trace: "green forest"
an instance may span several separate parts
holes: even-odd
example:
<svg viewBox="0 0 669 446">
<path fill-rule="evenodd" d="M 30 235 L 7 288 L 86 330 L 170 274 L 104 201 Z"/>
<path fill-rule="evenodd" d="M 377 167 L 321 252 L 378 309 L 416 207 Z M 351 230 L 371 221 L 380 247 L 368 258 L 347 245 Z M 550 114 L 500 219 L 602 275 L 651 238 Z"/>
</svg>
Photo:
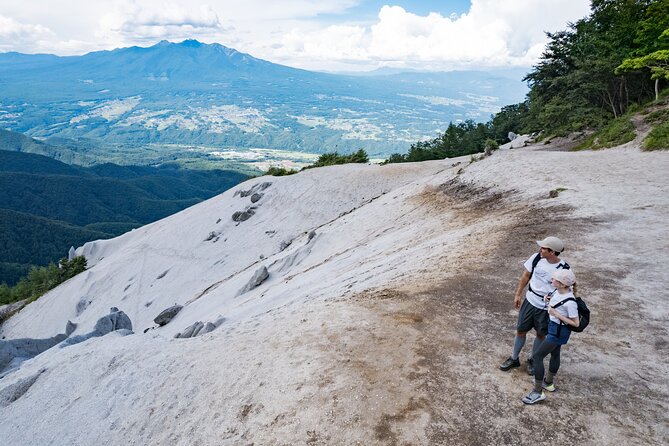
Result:
<svg viewBox="0 0 669 446">
<path fill-rule="evenodd" d="M 498 144 L 506 143 L 508 133 L 525 134 L 537 133 L 544 137 L 561 136 L 585 130 L 601 131 L 616 143 L 623 143 L 630 136 L 628 115 L 644 104 L 660 99 L 662 89 L 667 87 L 669 79 L 669 0 L 592 0 L 590 15 L 569 25 L 566 30 L 547 34 L 549 42 L 540 60 L 525 77 L 530 89 L 524 102 L 505 106 L 486 123 L 465 122 L 449 125 L 445 132 L 433 139 L 412 144 L 407 154 L 392 154 L 386 162 L 408 162 L 468 155 L 484 151 L 493 141 Z M 649 149 L 667 148 L 669 143 L 669 121 L 666 117 L 660 122 L 645 147 Z"/>
<path fill-rule="evenodd" d="M 113 237 L 177 212 L 231 188 L 248 177 L 238 172 L 215 170 L 198 171 L 169 166 L 159 168 L 142 166 L 121 166 L 106 164 L 85 168 L 71 165 L 37 154 L 0 150 L 0 282 L 12 286 L 28 274 L 34 266 L 46 266 L 64 257 L 71 246 L 79 246 L 88 241 Z"/>
</svg>

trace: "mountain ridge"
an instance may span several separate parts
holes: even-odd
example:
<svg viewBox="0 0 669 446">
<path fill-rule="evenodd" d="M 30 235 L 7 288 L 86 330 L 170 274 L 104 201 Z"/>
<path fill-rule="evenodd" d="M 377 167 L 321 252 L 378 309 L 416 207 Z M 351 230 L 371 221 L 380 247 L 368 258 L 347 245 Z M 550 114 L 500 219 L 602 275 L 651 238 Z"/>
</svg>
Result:
<svg viewBox="0 0 669 446">
<path fill-rule="evenodd" d="M 390 75 L 380 82 L 377 77 L 351 76 L 312 72 L 271 63 L 220 45 L 187 41 L 180 43 L 163 43 L 149 47 L 132 47 L 55 59 L 42 55 L 31 57 L 0 54 L 0 86 L 3 90 L 3 102 L 0 106 L 0 127 L 41 138 L 88 138 L 106 143 L 139 146 L 155 143 L 211 146 L 218 148 L 265 148 L 318 153 L 364 149 L 372 156 L 406 151 L 409 144 L 443 130 L 449 122 L 469 119 L 485 121 L 502 106 L 522 99 L 528 88 L 522 81 L 493 73 L 417 73 Z M 18 59 L 25 59 L 24 63 L 11 63 Z"/>
</svg>

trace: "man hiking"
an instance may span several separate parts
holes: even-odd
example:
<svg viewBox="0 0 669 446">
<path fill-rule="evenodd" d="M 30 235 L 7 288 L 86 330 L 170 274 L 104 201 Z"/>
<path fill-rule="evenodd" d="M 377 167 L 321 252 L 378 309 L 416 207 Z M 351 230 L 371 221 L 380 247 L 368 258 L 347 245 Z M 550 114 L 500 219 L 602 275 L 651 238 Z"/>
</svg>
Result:
<svg viewBox="0 0 669 446">
<path fill-rule="evenodd" d="M 539 253 L 534 254 L 524 262 L 525 270 L 519 280 L 514 299 L 514 305 L 516 309 L 520 308 L 517 324 L 517 330 L 511 356 L 498 367 L 504 372 L 520 366 L 519 355 L 526 341 L 527 332 L 534 328 L 536 332 L 536 337 L 533 344 L 533 351 L 528 360 L 527 373 L 533 376 L 534 372 L 533 362 L 531 358 L 547 334 L 549 318 L 544 297 L 555 290 L 551 282 L 553 272 L 558 269 L 570 269 L 569 265 L 563 260 L 558 257 L 564 249 L 563 241 L 556 237 L 550 236 L 536 243 L 540 246 Z M 526 286 L 529 286 L 524 297 L 523 292 Z"/>
</svg>

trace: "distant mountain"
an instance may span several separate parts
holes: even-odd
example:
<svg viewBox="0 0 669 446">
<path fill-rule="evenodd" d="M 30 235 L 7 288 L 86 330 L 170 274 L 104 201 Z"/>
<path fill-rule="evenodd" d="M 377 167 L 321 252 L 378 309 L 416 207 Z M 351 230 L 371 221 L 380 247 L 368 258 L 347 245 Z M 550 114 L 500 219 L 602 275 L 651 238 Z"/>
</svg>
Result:
<svg viewBox="0 0 669 446">
<path fill-rule="evenodd" d="M 65 256 L 70 246 L 101 238 L 109 238 L 177 212 L 226 190 L 247 178 L 240 173 L 214 170 L 200 171 L 180 169 L 169 166 L 159 168 L 105 164 L 87 168 L 72 166 L 41 155 L 11 151 L 0 150 L 0 258 L 0 281 L 12 284 L 29 270 L 32 265 L 44 265 Z M 31 145 L 29 138 L 20 140 L 27 146 Z"/>
<path fill-rule="evenodd" d="M 203 145 L 218 148 L 271 148 L 321 153 L 326 151 L 366 149 L 371 156 L 405 150 L 412 142 L 434 136 L 452 121 L 466 120 L 485 121 L 502 106 L 522 100 L 527 89 L 520 78 L 492 72 L 403 73 L 356 76 L 310 72 L 267 62 L 218 44 L 207 44 L 189 40 L 180 43 L 161 42 L 148 48 L 132 47 L 67 57 L 0 53 L 0 127 L 37 137 L 100 140 L 108 144 L 139 146 L 149 144 Z"/>
</svg>

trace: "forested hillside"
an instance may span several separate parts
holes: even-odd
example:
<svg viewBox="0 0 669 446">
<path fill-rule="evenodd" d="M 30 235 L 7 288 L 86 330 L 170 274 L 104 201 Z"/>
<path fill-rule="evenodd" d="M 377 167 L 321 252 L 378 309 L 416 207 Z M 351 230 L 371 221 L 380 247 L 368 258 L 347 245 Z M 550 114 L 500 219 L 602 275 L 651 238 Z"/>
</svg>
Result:
<svg viewBox="0 0 669 446">
<path fill-rule="evenodd" d="M 572 24 L 565 30 L 547 34 L 550 40 L 539 62 L 525 77 L 531 89 L 523 102 L 506 106 L 486 123 L 465 122 L 451 124 L 444 133 L 433 139 L 414 143 L 407 154 L 392 154 L 389 162 L 417 161 L 465 155 L 480 152 L 493 143 L 500 144 L 506 142 L 508 133 L 540 133 L 543 137 L 562 136 L 575 132 L 589 132 L 602 130 L 618 135 L 610 140 L 613 145 L 626 142 L 624 138 L 629 138 L 629 114 L 639 109 L 640 105 L 660 99 L 662 91 L 669 83 L 669 0 L 592 0 L 592 14 Z M 669 148 L 669 120 L 666 116 L 655 123 L 660 128 L 655 132 L 666 139 L 653 148 Z"/>
<path fill-rule="evenodd" d="M 44 156 L 28 153 L 0 150 L 0 283 L 14 284 L 35 265 L 45 265 L 66 256 L 69 246 L 78 246 L 90 240 L 112 237 L 179 211 L 230 188 L 248 177 L 239 173 L 219 170 L 193 171 L 171 167 L 119 166 L 108 164 L 85 168 L 68 165 Z"/>
</svg>

